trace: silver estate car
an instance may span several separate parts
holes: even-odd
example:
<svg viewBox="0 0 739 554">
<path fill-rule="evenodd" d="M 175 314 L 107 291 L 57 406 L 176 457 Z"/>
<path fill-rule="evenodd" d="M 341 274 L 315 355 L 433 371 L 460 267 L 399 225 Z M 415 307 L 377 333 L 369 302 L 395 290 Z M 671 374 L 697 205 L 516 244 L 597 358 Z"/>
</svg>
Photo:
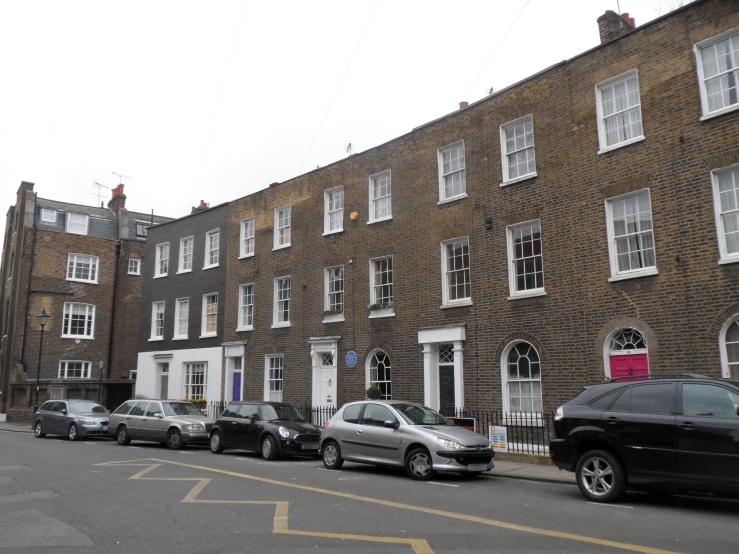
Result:
<svg viewBox="0 0 739 554">
<path fill-rule="evenodd" d="M 347 404 L 336 413 L 323 428 L 320 449 L 324 465 L 328 469 L 339 470 L 345 461 L 403 467 L 409 476 L 418 480 L 430 480 L 436 471 L 456 472 L 474 476 L 494 467 L 494 451 L 484 436 L 455 425 L 437 412 L 422 405 L 401 401 L 383 401 L 364 401 Z"/>
<path fill-rule="evenodd" d="M 209 444 L 209 435 L 215 420 L 206 417 L 193 403 L 179 401 L 137 400 L 129 400 L 116 409 L 110 416 L 108 432 L 115 436 L 119 445 L 127 445 L 133 440 L 160 442 L 169 448 L 174 450 L 183 448 L 186 444 Z"/>
<path fill-rule="evenodd" d="M 45 403 L 34 413 L 33 427 L 36 438 L 43 438 L 47 434 L 62 435 L 73 441 L 81 437 L 94 436 L 108 437 L 107 428 L 110 414 L 106 408 L 97 402 L 89 400 L 53 400 Z"/>
</svg>

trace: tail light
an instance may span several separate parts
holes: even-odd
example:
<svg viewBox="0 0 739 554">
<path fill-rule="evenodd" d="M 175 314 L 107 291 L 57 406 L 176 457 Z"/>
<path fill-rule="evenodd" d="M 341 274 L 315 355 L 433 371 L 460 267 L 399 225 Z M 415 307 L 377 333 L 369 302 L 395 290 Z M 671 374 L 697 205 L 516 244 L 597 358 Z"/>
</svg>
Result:
<svg viewBox="0 0 739 554">
<path fill-rule="evenodd" d="M 329 426 L 329 422 L 328 421 L 326 422 L 322 425 L 322 429 L 324 429 L 328 427 Z"/>
</svg>

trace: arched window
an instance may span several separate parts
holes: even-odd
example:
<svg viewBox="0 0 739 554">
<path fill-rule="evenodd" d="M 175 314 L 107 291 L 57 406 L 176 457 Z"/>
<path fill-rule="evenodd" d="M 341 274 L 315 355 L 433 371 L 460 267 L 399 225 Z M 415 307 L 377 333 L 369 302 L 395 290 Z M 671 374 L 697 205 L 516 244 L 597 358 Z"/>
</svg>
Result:
<svg viewBox="0 0 739 554">
<path fill-rule="evenodd" d="M 508 346 L 504 352 L 502 362 L 504 409 L 510 413 L 540 413 L 542 409 L 541 375 L 540 360 L 537 350 L 528 342 L 516 342 Z"/>
<path fill-rule="evenodd" d="M 368 387 L 376 386 L 380 389 L 381 393 L 380 399 L 384 400 L 388 400 L 392 399 L 391 381 L 391 362 L 389 357 L 383 350 L 376 350 L 370 357 L 368 361 Z"/>
<path fill-rule="evenodd" d="M 721 336 L 722 350 L 721 354 L 723 365 L 723 376 L 734 379 L 739 379 L 739 316 L 735 316 L 724 325 Z"/>
<path fill-rule="evenodd" d="M 623 328 L 611 334 L 605 345 L 606 375 L 613 378 L 634 375 L 644 375 L 649 373 L 647 341 L 641 332 L 632 328 Z"/>
</svg>

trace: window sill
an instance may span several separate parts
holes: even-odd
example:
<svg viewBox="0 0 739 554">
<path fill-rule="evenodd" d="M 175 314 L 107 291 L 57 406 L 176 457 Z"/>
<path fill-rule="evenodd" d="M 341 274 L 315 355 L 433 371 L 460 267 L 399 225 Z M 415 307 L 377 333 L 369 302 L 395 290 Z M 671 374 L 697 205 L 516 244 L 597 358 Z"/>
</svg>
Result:
<svg viewBox="0 0 739 554">
<path fill-rule="evenodd" d="M 704 121 L 712 119 L 718 117 L 727 113 L 730 113 L 739 109 L 739 104 L 734 104 L 736 105 L 729 106 L 703 116 L 700 119 L 700 121 Z"/>
<path fill-rule="evenodd" d="M 133 273 L 129 272 L 128 274 L 127 272 L 127 275 L 134 276 L 140 276 L 140 273 Z"/>
<path fill-rule="evenodd" d="M 739 257 L 726 257 L 728 258 L 723 258 L 719 260 L 718 264 L 721 265 L 726 265 L 730 264 L 739 263 Z"/>
<path fill-rule="evenodd" d="M 393 309 L 387 309 L 385 310 L 375 310 L 370 312 L 369 317 L 370 319 L 379 318 L 394 317 L 395 313 Z"/>
<path fill-rule="evenodd" d="M 657 275 L 659 271 L 655 268 L 653 268 L 648 270 L 618 275 L 613 276 L 608 279 L 609 282 L 613 282 L 631 279 L 649 276 Z"/>
<path fill-rule="evenodd" d="M 191 273 L 192 271 L 192 269 L 189 269 L 185 270 L 181 270 L 176 272 L 176 274 L 180 274 Z"/>
<path fill-rule="evenodd" d="M 278 246 L 274 246 L 272 250 L 274 251 L 283 249 L 287 248 L 291 246 L 291 243 L 287 244 Z"/>
<path fill-rule="evenodd" d="M 157 279 L 167 277 L 167 274 L 162 274 L 160 275 L 156 275 L 152 278 L 154 279 Z"/>
<path fill-rule="evenodd" d="M 598 151 L 598 155 L 602 154 L 633 144 L 640 142 L 645 140 L 645 136 L 641 134 L 641 136 L 633 138 L 623 142 L 613 145 L 605 147 Z"/>
<path fill-rule="evenodd" d="M 67 278 L 66 281 L 71 282 L 76 282 L 88 284 L 100 284 L 96 281 L 92 281 L 79 279 Z"/>
<path fill-rule="evenodd" d="M 239 259 L 243 259 L 250 258 L 255 256 L 255 253 L 251 253 L 249 254 L 241 255 L 237 258 Z"/>
<path fill-rule="evenodd" d="M 548 294 L 543 290 L 535 290 L 531 291 L 512 293 L 508 298 L 508 300 L 513 300 L 545 296 Z"/>
<path fill-rule="evenodd" d="M 205 266 L 201 269 L 206 270 L 219 267 L 219 265 L 218 263 L 216 264 Z"/>
<path fill-rule="evenodd" d="M 531 179 L 536 178 L 538 175 L 537 171 L 533 173 L 502 182 L 499 187 L 503 187 L 521 182 Z"/>
<path fill-rule="evenodd" d="M 177 341 L 188 340 L 188 337 L 186 336 L 177 336 L 179 337 L 174 337 L 170 340 Z"/>
<path fill-rule="evenodd" d="M 336 234 L 341 233 L 345 230 L 342 228 L 340 229 L 338 229 L 330 231 L 325 231 L 322 235 L 322 236 L 326 236 Z"/>
<path fill-rule="evenodd" d="M 291 327 L 291 323 L 289 322 L 282 322 L 280 323 L 276 323 L 271 326 L 272 329 L 283 328 L 287 328 Z"/>
<path fill-rule="evenodd" d="M 343 314 L 338 314 L 330 316 L 324 316 L 322 323 L 327 323 L 344 322 L 345 320 L 344 314 L 342 313 Z"/>
<path fill-rule="evenodd" d="M 94 340 L 94 336 L 77 336 L 65 335 L 61 335 L 61 338 L 65 339 L 84 340 Z"/>
<path fill-rule="evenodd" d="M 200 339 L 217 337 L 217 333 L 211 333 L 207 334 L 204 334 L 199 336 Z"/>
<path fill-rule="evenodd" d="M 460 301 L 447 303 L 440 306 L 440 309 L 447 309 L 460 307 L 471 306 L 473 303 L 471 299 L 466 299 Z"/>
<path fill-rule="evenodd" d="M 148 341 L 150 342 L 163 341 L 164 339 L 164 337 L 158 337 L 156 338 L 149 338 Z"/>
<path fill-rule="evenodd" d="M 437 204 L 438 205 L 442 205 L 458 201 L 463 199 L 468 198 L 468 197 L 467 193 L 464 193 L 464 194 L 449 198 L 440 200 Z"/>
<path fill-rule="evenodd" d="M 367 225 L 369 225 L 373 224 L 388 221 L 390 221 L 394 218 L 391 216 L 372 220 L 367 222 Z"/>
<path fill-rule="evenodd" d="M 239 327 L 234 330 L 237 332 L 242 332 L 251 331 L 254 329 L 253 326 L 249 326 L 245 327 Z"/>
</svg>

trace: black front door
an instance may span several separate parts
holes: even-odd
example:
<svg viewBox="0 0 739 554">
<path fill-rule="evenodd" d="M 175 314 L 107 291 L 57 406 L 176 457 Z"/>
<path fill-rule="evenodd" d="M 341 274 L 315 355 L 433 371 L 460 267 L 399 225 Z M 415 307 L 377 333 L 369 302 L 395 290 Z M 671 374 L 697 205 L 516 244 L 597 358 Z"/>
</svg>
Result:
<svg viewBox="0 0 739 554">
<path fill-rule="evenodd" d="M 440 413 L 443 415 L 454 415 L 455 405 L 455 392 L 454 369 L 454 365 L 439 365 L 439 372 Z"/>
</svg>

